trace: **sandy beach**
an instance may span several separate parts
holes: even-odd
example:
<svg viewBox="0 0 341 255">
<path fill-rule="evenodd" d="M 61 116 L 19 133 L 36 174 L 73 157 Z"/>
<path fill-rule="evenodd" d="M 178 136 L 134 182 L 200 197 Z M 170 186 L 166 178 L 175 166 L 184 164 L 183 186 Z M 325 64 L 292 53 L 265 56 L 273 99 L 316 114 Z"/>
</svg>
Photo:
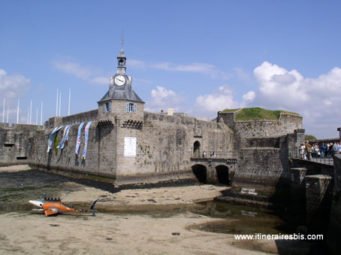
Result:
<svg viewBox="0 0 341 255">
<path fill-rule="evenodd" d="M 59 215 L 55 217 L 46 217 L 40 214 L 29 212 L 9 212 L 0 214 L 0 254 L 199 254 L 262 254 L 277 253 L 275 241 L 260 241 L 244 242 L 236 241 L 232 234 L 215 233 L 203 231 L 193 228 L 193 226 L 219 220 L 190 212 L 185 210 L 169 214 L 168 216 L 150 213 L 135 213 L 141 211 L 169 210 L 193 205 L 198 201 L 209 200 L 217 196 L 224 187 L 218 187 L 210 185 L 196 185 L 180 187 L 175 187 L 122 190 L 116 193 L 112 193 L 96 188 L 86 186 L 71 181 L 66 184 L 73 188 L 61 194 L 63 201 L 68 204 L 91 203 L 94 199 L 99 199 L 97 216 L 93 217 L 88 213 L 73 215 Z M 27 167 L 12 166 L 0 168 L 0 172 L 25 170 Z"/>
</svg>

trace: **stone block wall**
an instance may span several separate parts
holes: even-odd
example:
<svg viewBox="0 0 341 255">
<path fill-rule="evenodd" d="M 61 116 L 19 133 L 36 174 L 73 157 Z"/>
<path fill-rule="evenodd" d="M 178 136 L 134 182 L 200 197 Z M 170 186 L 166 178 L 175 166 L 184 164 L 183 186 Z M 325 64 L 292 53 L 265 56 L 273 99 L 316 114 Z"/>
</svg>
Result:
<svg viewBox="0 0 341 255">
<path fill-rule="evenodd" d="M 31 145 L 29 141 L 38 134 L 43 132 L 43 127 L 34 125 L 25 125 L 21 124 L 17 125 L 0 124 L 0 164 L 6 165 L 7 164 L 14 164 L 27 163 L 29 159 L 28 156 L 32 149 Z"/>
<path fill-rule="evenodd" d="M 235 187 L 244 185 L 248 186 L 257 185 L 261 189 L 266 189 L 265 184 L 274 189 L 280 180 L 289 178 L 289 167 L 288 156 L 292 151 L 296 151 L 304 140 L 304 131 L 302 128 L 302 117 L 298 115 L 282 112 L 278 120 L 261 120 L 239 121 L 235 120 L 235 112 L 230 112 L 226 113 L 218 113 L 218 120 L 222 121 L 234 131 L 235 137 L 235 148 L 238 155 L 238 169 L 235 174 L 234 183 Z"/>
<path fill-rule="evenodd" d="M 335 255 L 340 253 L 341 247 L 340 239 L 341 233 L 341 155 L 337 153 L 334 157 L 334 183 L 333 198 L 331 208 L 327 243 L 331 254 Z"/>
<path fill-rule="evenodd" d="M 238 170 L 235 174 L 234 179 L 234 186 L 242 186 L 257 185 L 267 187 L 265 186 L 270 186 L 274 187 L 277 183 L 279 179 L 282 175 L 284 171 L 283 163 L 280 156 L 281 152 L 279 148 L 264 147 L 262 148 L 245 148 L 241 149 L 240 154 L 238 165 Z"/>
<path fill-rule="evenodd" d="M 193 178 L 191 167 L 191 157 L 193 157 L 193 146 L 196 141 L 200 144 L 200 155 L 211 153 L 227 157 L 233 153 L 233 132 L 225 125 L 221 123 L 202 121 L 190 117 L 174 115 L 170 116 L 163 114 L 145 112 L 143 126 L 142 130 L 120 128 L 118 131 L 118 149 L 118 177 L 122 182 L 130 180 L 135 180 L 139 177 L 150 181 L 156 177 L 170 179 Z M 124 137 L 136 137 L 137 143 L 137 156 L 131 158 L 123 156 L 124 141 Z"/>
<path fill-rule="evenodd" d="M 237 159 L 238 163 L 233 165 L 234 180 L 241 183 L 245 182 L 263 184 L 274 184 L 281 178 L 288 168 L 287 163 L 289 151 L 298 144 L 299 132 L 287 133 L 292 128 L 300 126 L 300 118 L 292 119 L 292 116 L 286 116 L 277 121 L 268 121 L 234 122 L 234 130 L 224 123 L 223 118 L 217 121 L 203 121 L 195 118 L 182 115 L 169 115 L 161 113 L 154 113 L 142 112 L 143 102 L 137 105 L 138 112 L 125 113 L 121 111 L 126 105 L 125 101 L 117 101 L 113 107 L 117 107 L 110 113 L 100 113 L 101 109 L 64 117 L 49 118 L 44 129 L 31 130 L 23 134 L 25 142 L 16 142 L 20 144 L 26 144 L 27 161 L 40 167 L 108 177 L 121 183 L 132 182 L 150 182 L 193 177 L 192 168 L 194 158 L 200 158 Z M 48 134 L 56 127 L 69 124 L 73 125 L 70 131 L 68 144 L 63 151 L 57 150 L 47 153 Z M 75 150 L 78 127 L 80 122 L 93 121 L 89 134 L 88 152 L 85 160 L 75 154 Z M 10 162 L 14 157 L 6 146 L 0 146 L 0 150 L 3 150 L 2 162 Z M 135 142 L 135 155 L 125 155 L 126 140 Z M 0 141 L 13 140 L 12 130 L 0 131 Z M 57 140 L 61 141 L 63 134 L 63 129 L 58 132 Z M 82 133 L 82 144 L 80 148 L 82 154 L 84 143 L 84 127 Z M 16 153 L 22 151 L 23 146 L 19 146 Z M 227 116 L 228 121 L 232 121 L 231 116 Z M 24 132 L 24 128 L 19 128 L 20 132 Z M 281 132 L 286 134 L 280 136 Z M 284 126 L 289 124 L 289 128 Z"/>
<path fill-rule="evenodd" d="M 78 156 L 75 152 L 77 136 L 79 124 L 75 124 L 70 128 L 69 139 L 63 150 L 61 150 L 54 148 L 48 153 L 47 151 L 48 137 L 52 129 L 47 129 L 44 133 L 37 135 L 30 140 L 30 144 L 32 150 L 29 156 L 30 163 L 39 167 L 61 170 L 68 172 L 71 171 L 82 174 L 89 174 L 89 173 L 101 176 L 115 177 L 116 166 L 114 161 L 115 149 L 115 140 L 113 135 L 114 125 L 98 125 L 98 122 L 94 121 L 89 130 L 88 144 L 87 148 L 86 159 L 82 158 L 83 151 L 85 146 L 84 133 L 84 127 L 83 127 L 81 139 L 81 143 Z M 57 142 L 62 140 L 64 127 L 57 133 Z"/>
<path fill-rule="evenodd" d="M 265 185 L 274 189 L 278 185 L 280 181 L 290 180 L 289 165 L 289 155 L 292 150 L 295 150 L 300 143 L 302 138 L 301 132 L 296 131 L 291 134 L 284 135 L 279 137 L 255 138 L 251 138 L 245 139 L 245 146 L 239 150 L 238 170 L 235 175 L 234 185 L 238 186 L 245 185 L 260 185 L 261 189 L 266 189 Z M 262 184 L 265 187 L 261 187 Z"/>
<path fill-rule="evenodd" d="M 323 201 L 330 200 L 330 193 L 331 189 L 332 177 L 325 175 L 320 174 L 318 175 L 308 175 L 305 177 L 306 199 L 307 224 L 310 225 L 316 224 L 317 223 L 312 221 L 319 221 L 319 216 L 327 216 L 326 213 L 321 213 L 321 211 L 326 212 L 326 205 L 330 204 Z"/>
<path fill-rule="evenodd" d="M 257 120 L 241 121 L 235 120 L 235 112 L 228 113 L 218 113 L 218 119 L 221 120 L 235 132 L 237 142 L 236 147 L 238 149 L 245 147 L 247 147 L 247 139 L 252 138 L 258 138 L 277 137 L 289 134 L 294 132 L 295 130 L 302 129 L 302 117 L 298 115 L 282 112 L 278 120 Z"/>
<path fill-rule="evenodd" d="M 87 175 L 103 177 L 116 182 L 117 184 L 166 181 L 181 179 L 195 179 L 192 170 L 192 157 L 201 157 L 205 155 L 214 158 L 234 158 L 234 133 L 223 123 L 211 122 L 198 120 L 194 118 L 181 115 L 170 116 L 160 113 L 144 113 L 142 120 L 139 111 L 136 117 L 133 112 L 123 116 L 112 114 L 107 114 L 98 119 L 98 112 L 94 110 L 76 115 L 52 118 L 47 122 L 45 128 L 32 127 L 0 128 L 0 148 L 2 157 L 0 162 L 15 162 L 15 158 L 25 145 L 25 162 L 37 167 L 72 175 Z M 69 139 L 63 150 L 53 148 L 48 154 L 47 149 L 49 135 L 55 127 L 62 127 L 58 132 L 56 137 L 57 145 L 62 139 L 65 126 L 72 124 L 69 134 Z M 84 143 L 85 124 L 82 130 L 81 143 L 79 154 L 75 154 L 78 127 L 82 120 L 86 123 L 91 120 L 92 124 L 89 130 L 89 136 L 86 159 L 82 158 Z M 136 140 L 136 155 L 125 155 L 126 138 Z M 11 143 L 15 150 L 12 154 L 4 144 Z"/>
<path fill-rule="evenodd" d="M 84 122 L 96 120 L 98 116 L 98 110 L 96 109 L 97 110 L 93 110 L 76 114 L 68 116 L 62 117 L 53 117 L 48 120 L 45 125 L 47 129 L 48 128 L 51 128 L 56 127 L 62 125 L 72 124 L 76 124 L 80 123 L 84 121 Z"/>
<path fill-rule="evenodd" d="M 60 172 L 67 175 L 84 176 L 88 175 L 102 177 L 106 177 L 105 181 L 110 181 L 115 179 L 116 173 L 116 139 L 115 132 L 116 128 L 110 119 L 103 121 L 97 121 L 98 110 L 91 111 L 64 117 L 57 117 L 51 118 L 47 121 L 45 129 L 31 137 L 28 141 L 29 146 L 31 149 L 28 155 L 28 162 L 35 167 L 59 171 Z M 66 125 L 72 125 L 69 134 L 69 139 L 63 150 L 53 148 L 49 153 L 47 152 L 48 142 L 48 137 L 54 127 L 64 126 L 57 134 L 56 142 L 62 140 L 64 129 Z M 86 158 L 82 158 L 82 154 L 84 149 L 84 144 L 85 126 L 88 121 L 93 121 L 89 130 L 89 134 Z M 81 122 L 85 122 L 82 130 L 81 143 L 78 156 L 75 152 L 78 129 Z"/>
</svg>

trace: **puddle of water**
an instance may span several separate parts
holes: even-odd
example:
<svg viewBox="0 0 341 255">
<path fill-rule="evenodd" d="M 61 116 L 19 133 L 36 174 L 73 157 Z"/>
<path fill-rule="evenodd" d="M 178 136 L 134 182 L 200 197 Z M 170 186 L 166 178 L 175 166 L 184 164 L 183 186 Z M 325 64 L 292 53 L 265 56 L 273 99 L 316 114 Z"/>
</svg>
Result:
<svg viewBox="0 0 341 255">
<path fill-rule="evenodd" d="M 284 222 L 277 216 L 268 210 L 256 208 L 225 203 L 216 201 L 201 203 L 193 209 L 193 212 L 199 214 L 211 217 L 212 218 L 217 218 L 217 221 L 192 226 L 192 228 L 199 229 L 205 231 L 221 233 L 246 234 L 261 233 L 272 234 L 289 232 Z"/>
<path fill-rule="evenodd" d="M 65 185 L 71 181 L 65 177 L 53 175 L 35 170 L 28 170 L 30 171 L 12 172 L 4 172 L 0 173 L 0 213 L 3 213 L 15 211 L 25 211 L 29 210 L 33 207 L 28 202 L 28 200 L 41 198 L 45 196 L 56 197 L 60 196 L 60 190 L 69 191 L 77 189 L 76 186 Z"/>
</svg>

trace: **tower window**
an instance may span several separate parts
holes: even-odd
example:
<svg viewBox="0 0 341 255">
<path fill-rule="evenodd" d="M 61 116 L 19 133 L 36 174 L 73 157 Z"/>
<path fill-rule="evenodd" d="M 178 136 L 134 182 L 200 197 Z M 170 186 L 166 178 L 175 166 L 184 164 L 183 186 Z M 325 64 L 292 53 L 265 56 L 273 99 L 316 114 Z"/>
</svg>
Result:
<svg viewBox="0 0 341 255">
<path fill-rule="evenodd" d="M 104 112 L 111 112 L 111 102 L 106 102 L 104 106 Z"/>
<path fill-rule="evenodd" d="M 124 66 L 125 64 L 125 62 L 122 58 L 121 60 L 120 58 L 119 63 L 120 66 Z"/>
<path fill-rule="evenodd" d="M 127 103 L 126 108 L 126 112 L 136 112 L 136 104 L 132 103 Z"/>
</svg>

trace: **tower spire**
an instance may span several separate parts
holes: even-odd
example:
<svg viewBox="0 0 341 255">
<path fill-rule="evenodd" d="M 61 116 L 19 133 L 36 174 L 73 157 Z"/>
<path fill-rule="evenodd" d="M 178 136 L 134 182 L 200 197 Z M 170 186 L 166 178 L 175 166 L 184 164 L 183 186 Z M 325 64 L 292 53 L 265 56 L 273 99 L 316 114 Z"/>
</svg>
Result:
<svg viewBox="0 0 341 255">
<path fill-rule="evenodd" d="M 126 58 L 124 50 L 124 32 L 122 32 L 121 37 L 121 49 L 117 57 L 117 74 L 122 74 L 123 76 L 126 72 Z"/>
<path fill-rule="evenodd" d="M 121 36 L 121 51 L 125 52 L 124 51 L 124 31 L 122 31 Z"/>
</svg>

